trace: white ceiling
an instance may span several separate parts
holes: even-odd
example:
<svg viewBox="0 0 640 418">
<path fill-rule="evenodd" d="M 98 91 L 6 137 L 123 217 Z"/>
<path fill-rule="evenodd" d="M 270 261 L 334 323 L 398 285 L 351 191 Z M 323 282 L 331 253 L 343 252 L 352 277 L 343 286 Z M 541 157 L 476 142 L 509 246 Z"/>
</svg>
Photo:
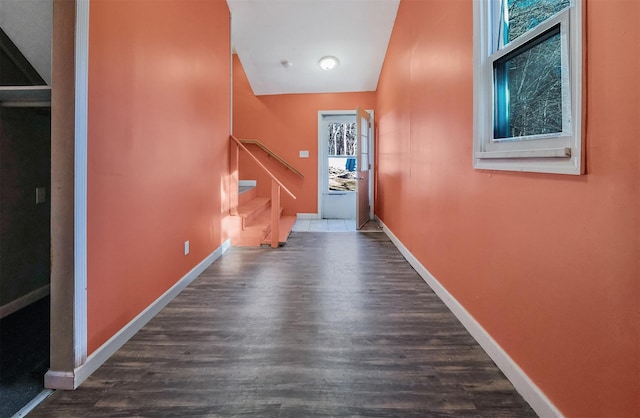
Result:
<svg viewBox="0 0 640 418">
<path fill-rule="evenodd" d="M 399 0 L 227 0 L 232 16 L 232 42 L 246 73 L 254 93 L 258 95 L 282 94 L 375 91 L 399 4 Z M 338 67 L 330 71 L 322 70 L 318 64 L 319 59 L 328 55 L 336 56 L 340 62 Z M 281 61 L 289 61 L 292 65 L 288 69 L 282 66 Z"/>
<path fill-rule="evenodd" d="M 51 83 L 51 48 L 52 26 L 52 0 L 0 0 L 0 26 L 11 40 L 49 86 Z"/>
</svg>

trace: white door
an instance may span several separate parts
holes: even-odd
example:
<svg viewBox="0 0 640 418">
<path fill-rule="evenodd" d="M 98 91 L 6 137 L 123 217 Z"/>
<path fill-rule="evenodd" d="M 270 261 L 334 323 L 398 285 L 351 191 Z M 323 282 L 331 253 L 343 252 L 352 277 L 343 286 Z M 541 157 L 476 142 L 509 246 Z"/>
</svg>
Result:
<svg viewBox="0 0 640 418">
<path fill-rule="evenodd" d="M 373 111 L 368 112 L 358 108 L 354 110 L 319 111 L 318 126 L 318 214 L 322 219 L 350 219 L 356 221 L 359 208 L 362 212 L 360 218 L 365 219 L 364 223 L 373 216 L 373 164 L 374 159 L 373 138 Z M 363 127 L 358 131 L 358 120 Z M 361 167 L 363 160 L 366 166 Z M 363 176 L 363 181 L 357 178 Z M 359 204 L 358 197 L 362 200 Z"/>
</svg>

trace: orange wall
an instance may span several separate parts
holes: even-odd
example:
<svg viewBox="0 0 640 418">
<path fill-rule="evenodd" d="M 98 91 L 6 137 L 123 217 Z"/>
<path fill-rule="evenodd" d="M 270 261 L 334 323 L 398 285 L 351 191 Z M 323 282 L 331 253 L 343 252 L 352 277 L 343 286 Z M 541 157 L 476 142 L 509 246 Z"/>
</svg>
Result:
<svg viewBox="0 0 640 418">
<path fill-rule="evenodd" d="M 430 0 L 402 0 L 379 84 L 376 109 L 379 132 L 377 214 L 423 264 L 483 326 L 564 414 L 571 416 L 640 416 L 640 302 L 640 67 L 640 2 L 625 0 L 588 0 L 585 25 L 587 42 L 587 176 L 573 176 L 484 171 L 472 169 L 473 108 L 472 45 L 472 1 Z"/>
<path fill-rule="evenodd" d="M 191 0 L 186 8 L 183 0 L 166 0 L 161 2 L 92 0 L 90 11 L 88 153 L 88 352 L 94 351 L 220 245 L 223 239 L 221 231 L 222 186 L 228 173 L 228 153 L 230 81 L 229 13 L 225 1 Z M 191 254 L 183 256 L 183 242 L 190 239 Z"/>
<path fill-rule="evenodd" d="M 255 96 L 251 88 L 238 57 L 234 54 L 233 67 L 233 133 L 237 138 L 258 139 L 304 174 L 304 178 L 280 169 L 275 173 L 296 196 L 296 201 L 282 193 L 282 204 L 287 215 L 294 215 L 298 213 L 317 213 L 318 173 L 318 110 L 351 110 L 359 106 L 366 109 L 373 109 L 375 105 L 375 92 L 320 94 L 298 94 Z M 258 180 L 258 194 L 270 197 L 270 180 L 241 152 L 240 169 L 240 180 Z M 309 158 L 299 158 L 299 150 L 309 150 Z"/>
</svg>

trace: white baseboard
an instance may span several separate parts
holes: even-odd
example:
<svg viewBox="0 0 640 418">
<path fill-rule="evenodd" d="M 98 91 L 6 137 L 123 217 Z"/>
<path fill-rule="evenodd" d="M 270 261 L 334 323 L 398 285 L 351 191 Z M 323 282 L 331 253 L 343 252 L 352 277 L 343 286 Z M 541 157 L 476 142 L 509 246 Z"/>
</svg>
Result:
<svg viewBox="0 0 640 418">
<path fill-rule="evenodd" d="M 41 287 L 28 293 L 27 294 L 4 305 L 0 306 L 0 319 L 1 319 L 31 304 L 37 301 L 46 296 L 50 294 L 50 285 L 46 285 Z"/>
<path fill-rule="evenodd" d="M 255 187 L 257 184 L 257 180 L 239 180 L 238 182 L 238 186 L 241 187 Z"/>
<path fill-rule="evenodd" d="M 314 220 L 319 219 L 319 217 L 317 213 L 297 213 L 297 219 L 302 220 Z"/>
<path fill-rule="evenodd" d="M 44 380 L 44 384 L 45 388 L 52 389 L 57 389 L 72 390 L 76 388 L 75 381 L 75 373 L 72 371 L 59 371 L 50 369 L 45 373 Z"/>
<path fill-rule="evenodd" d="M 192 282 L 230 247 L 230 240 L 226 240 L 224 243 L 191 270 L 169 289 L 88 357 L 85 363 L 79 366 L 72 372 L 49 370 L 45 376 L 45 387 L 52 389 L 75 389 L 94 372 L 144 326 L 186 287 Z"/>
<path fill-rule="evenodd" d="M 417 259 L 379 218 L 378 221 L 385 233 L 411 265 L 452 312 L 500 369 L 513 385 L 539 416 L 544 417 L 562 417 L 562 414 L 541 390 L 473 317 L 438 281 Z"/>
<path fill-rule="evenodd" d="M 220 255 L 224 254 L 230 247 L 231 249 L 231 240 L 229 239 L 228 239 L 222 243 L 222 245 L 215 251 L 220 251 L 220 252 L 215 258 L 212 262 L 216 259 L 220 257 Z M 216 254 L 216 252 L 212 253 L 215 254 Z"/>
</svg>

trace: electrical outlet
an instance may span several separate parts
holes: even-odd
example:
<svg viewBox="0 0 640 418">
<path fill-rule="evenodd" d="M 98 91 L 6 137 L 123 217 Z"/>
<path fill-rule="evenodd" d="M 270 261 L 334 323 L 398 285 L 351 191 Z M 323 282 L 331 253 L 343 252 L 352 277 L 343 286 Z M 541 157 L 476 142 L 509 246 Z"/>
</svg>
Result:
<svg viewBox="0 0 640 418">
<path fill-rule="evenodd" d="M 184 242 L 184 255 L 188 255 L 190 250 L 190 244 L 188 240 Z"/>
<path fill-rule="evenodd" d="M 299 152 L 299 157 L 302 158 L 309 158 L 309 151 L 307 150 L 302 150 L 300 151 Z"/>
</svg>

